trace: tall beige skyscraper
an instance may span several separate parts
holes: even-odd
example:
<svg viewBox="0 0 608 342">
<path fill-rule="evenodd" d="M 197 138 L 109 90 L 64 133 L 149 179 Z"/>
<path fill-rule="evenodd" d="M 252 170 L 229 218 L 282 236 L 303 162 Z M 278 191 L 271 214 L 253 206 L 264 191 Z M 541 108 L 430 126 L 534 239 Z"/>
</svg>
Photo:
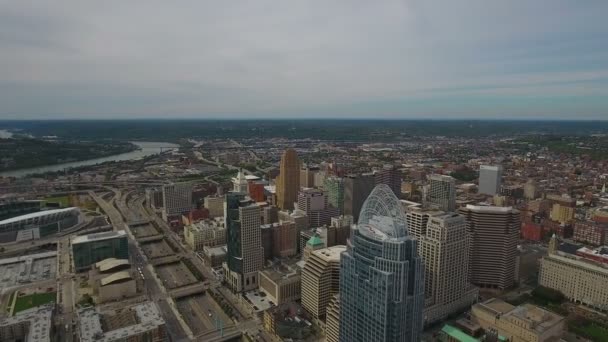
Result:
<svg viewBox="0 0 608 342">
<path fill-rule="evenodd" d="M 300 180 L 300 161 L 294 149 L 287 149 L 283 155 L 280 164 L 280 173 L 277 179 L 276 184 L 277 206 L 281 209 L 286 210 L 294 210 L 294 204 L 297 200 L 297 195 L 299 190 Z"/>
<path fill-rule="evenodd" d="M 425 261 L 425 288 L 426 306 L 424 311 L 425 315 L 425 324 L 430 324 L 446 318 L 451 314 L 459 312 L 467 308 L 475 302 L 478 295 L 478 289 L 470 284 L 468 280 L 469 258 L 469 240 L 466 228 L 466 221 L 462 215 L 453 213 L 429 217 L 425 235 L 419 238 L 420 242 L 418 250 L 419 254 Z"/>
<path fill-rule="evenodd" d="M 327 307 L 333 295 L 339 291 L 339 285 L 340 261 L 341 253 L 346 250 L 346 246 L 337 245 L 332 247 L 320 249 L 311 252 L 301 273 L 301 299 L 302 305 L 313 317 L 323 319 L 324 321 Z"/>
<path fill-rule="evenodd" d="M 513 286 L 518 274 L 518 265 L 517 246 L 520 230 L 520 215 L 519 211 L 510 207 L 479 206 L 469 205 L 460 209 L 460 213 L 464 215 L 467 225 L 467 230 L 472 238 L 469 272 L 471 282 L 480 287 L 499 290 L 504 290 Z"/>
</svg>

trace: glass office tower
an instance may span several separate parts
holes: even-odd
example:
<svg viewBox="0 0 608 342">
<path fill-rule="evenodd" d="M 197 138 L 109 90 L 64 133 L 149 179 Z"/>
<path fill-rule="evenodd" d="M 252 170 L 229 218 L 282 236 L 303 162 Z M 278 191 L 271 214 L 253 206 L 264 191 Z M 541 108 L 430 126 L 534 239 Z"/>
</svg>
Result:
<svg viewBox="0 0 608 342">
<path fill-rule="evenodd" d="M 388 185 L 380 184 L 374 188 L 362 207 L 358 223 L 355 227 L 346 251 L 342 254 L 340 276 L 340 341 L 372 341 L 376 342 L 391 341 L 419 341 L 423 325 L 424 293 L 424 267 L 421 259 L 417 253 L 417 241 L 408 235 L 406 219 L 399 201 Z"/>
</svg>

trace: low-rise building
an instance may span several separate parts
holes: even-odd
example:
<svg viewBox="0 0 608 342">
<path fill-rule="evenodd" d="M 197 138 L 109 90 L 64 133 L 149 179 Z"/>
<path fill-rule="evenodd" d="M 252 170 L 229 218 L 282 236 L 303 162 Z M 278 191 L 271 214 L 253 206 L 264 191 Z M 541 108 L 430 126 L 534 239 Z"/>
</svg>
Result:
<svg viewBox="0 0 608 342">
<path fill-rule="evenodd" d="M 226 244 L 221 246 L 211 247 L 207 246 L 203 247 L 203 257 L 208 265 L 210 265 L 212 268 L 221 267 L 222 263 L 226 261 L 226 257 L 227 251 Z"/>
<path fill-rule="evenodd" d="M 267 294 L 268 299 L 276 305 L 299 300 L 301 295 L 301 275 L 300 270 L 297 266 L 280 263 L 259 272 L 260 286 L 260 290 Z"/>
<path fill-rule="evenodd" d="M 12 341 L 35 342 L 50 342 L 53 330 L 53 312 L 54 304 L 49 304 L 22 311 L 11 317 L 0 319 L 0 341 Z"/>
<path fill-rule="evenodd" d="M 111 342 L 115 341 L 144 342 L 163 342 L 169 340 L 166 330 L 165 323 L 157 306 L 152 302 L 146 302 L 130 307 L 101 313 L 97 307 L 89 307 L 78 310 L 80 342 Z"/>
<path fill-rule="evenodd" d="M 213 247 L 227 244 L 226 243 L 226 229 L 224 220 L 221 218 L 216 218 L 214 219 L 208 219 L 200 221 L 184 226 L 184 238 L 187 245 L 194 251 L 202 251 L 204 246 Z"/>
<path fill-rule="evenodd" d="M 573 235 L 573 240 L 589 244 L 596 246 L 600 246 L 605 244 L 606 240 L 606 236 L 608 233 L 608 224 L 604 224 L 591 221 L 579 221 L 574 224 Z"/>
<path fill-rule="evenodd" d="M 552 341 L 558 339 L 562 336 L 565 325 L 565 319 L 561 316 L 531 304 L 525 304 L 518 306 L 514 306 L 503 301 L 497 298 L 493 298 L 484 302 L 473 305 L 471 312 L 471 317 L 472 321 L 478 324 L 486 331 L 495 330 L 509 341 L 516 342 L 539 342 Z"/>
<path fill-rule="evenodd" d="M 583 304 L 602 311 L 608 311 L 608 269 L 604 263 L 594 260 L 589 256 L 572 254 L 558 251 L 557 245 L 559 245 L 555 236 L 551 239 L 548 254 L 540 260 L 539 275 L 539 285 L 560 291 L 564 296 L 574 302 Z"/>
<path fill-rule="evenodd" d="M 312 325 L 306 312 L 296 303 L 285 303 L 281 305 L 273 307 L 263 312 L 263 322 L 265 330 L 283 340 L 287 340 L 296 339 L 301 340 L 306 338 L 313 333 Z"/>
</svg>

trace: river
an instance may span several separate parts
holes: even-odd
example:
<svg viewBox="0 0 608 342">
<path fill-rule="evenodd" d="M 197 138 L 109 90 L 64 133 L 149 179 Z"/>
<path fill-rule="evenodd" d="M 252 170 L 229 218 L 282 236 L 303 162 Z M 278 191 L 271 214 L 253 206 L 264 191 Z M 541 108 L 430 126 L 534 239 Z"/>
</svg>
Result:
<svg viewBox="0 0 608 342">
<path fill-rule="evenodd" d="M 110 161 L 119 161 L 136 159 L 151 155 L 160 153 L 161 149 L 165 150 L 170 149 L 175 149 L 179 147 L 179 145 L 165 142 L 137 142 L 133 141 L 132 143 L 138 146 L 140 149 L 125 153 L 99 158 L 66 163 L 41 166 L 32 168 L 12 170 L 10 171 L 0 172 L 0 176 L 9 177 L 21 177 L 32 174 L 49 172 L 62 171 L 62 170 L 76 167 L 92 165 Z"/>
<path fill-rule="evenodd" d="M 0 129 L 0 138 L 5 139 L 11 138 L 13 134 L 9 131 L 8 130 L 4 130 Z"/>
</svg>

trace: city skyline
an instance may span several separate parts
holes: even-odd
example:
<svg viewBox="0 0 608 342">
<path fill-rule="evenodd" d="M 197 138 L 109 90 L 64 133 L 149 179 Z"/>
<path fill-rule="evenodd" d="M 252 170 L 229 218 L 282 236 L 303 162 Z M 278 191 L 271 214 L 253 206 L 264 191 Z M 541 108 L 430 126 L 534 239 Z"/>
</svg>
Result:
<svg viewBox="0 0 608 342">
<path fill-rule="evenodd" d="M 543 119 L 605 119 L 608 106 L 608 52 L 603 14 L 608 8 L 605 2 L 512 1 L 498 4 L 475 0 L 454 4 L 432 1 L 394 1 L 376 3 L 354 2 L 286 4 L 274 1 L 239 4 L 203 2 L 129 4 L 121 3 L 90 4 L 67 1 L 50 4 L 7 3 L 0 5 L 0 47 L 5 53 L 0 58 L 1 119 L 239 118 L 324 118 Z"/>
</svg>

